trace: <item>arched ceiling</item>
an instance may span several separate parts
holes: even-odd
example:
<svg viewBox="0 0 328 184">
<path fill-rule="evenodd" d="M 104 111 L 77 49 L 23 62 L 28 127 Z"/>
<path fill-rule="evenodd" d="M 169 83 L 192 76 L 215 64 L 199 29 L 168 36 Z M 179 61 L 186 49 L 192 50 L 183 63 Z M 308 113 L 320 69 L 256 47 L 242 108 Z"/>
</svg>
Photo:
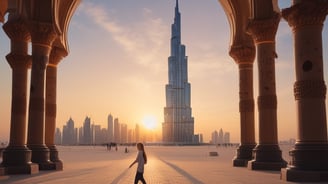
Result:
<svg viewBox="0 0 328 184">
<path fill-rule="evenodd" d="M 254 46 L 251 36 L 246 33 L 246 29 L 251 15 L 251 1 L 249 0 L 219 0 L 226 14 L 229 21 L 231 33 L 231 45 L 232 47 L 237 46 L 242 46 L 240 45 L 254 47 L 253 44 Z"/>
<path fill-rule="evenodd" d="M 62 49 L 68 54 L 69 50 L 68 46 L 67 35 L 69 23 L 73 14 L 75 11 L 80 2 L 80 0 L 67 0 L 63 1 L 60 1 L 57 8 L 57 11 L 60 16 L 56 16 L 56 22 L 58 23 L 58 27 L 60 32 L 58 38 L 55 40 L 54 45 L 54 46 Z"/>
</svg>

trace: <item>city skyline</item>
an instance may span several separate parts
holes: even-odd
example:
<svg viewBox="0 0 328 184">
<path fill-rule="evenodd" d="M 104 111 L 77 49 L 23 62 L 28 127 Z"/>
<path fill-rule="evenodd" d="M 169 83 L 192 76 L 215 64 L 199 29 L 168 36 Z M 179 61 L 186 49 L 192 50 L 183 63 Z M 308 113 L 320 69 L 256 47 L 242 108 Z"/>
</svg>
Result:
<svg viewBox="0 0 328 184">
<path fill-rule="evenodd" d="M 102 145 L 111 143 L 118 144 L 128 144 L 135 143 L 139 142 L 150 143 L 156 142 L 157 143 L 161 142 L 161 135 L 148 129 L 145 125 L 140 127 L 138 123 L 131 127 L 125 123 L 119 122 L 118 118 L 113 119 L 113 115 L 109 114 L 107 127 L 96 123 L 92 121 L 90 117 L 86 116 L 82 126 L 77 126 L 74 120 L 71 116 L 68 121 L 64 124 L 62 128 L 58 127 L 56 129 L 55 137 L 55 141 L 57 145 Z"/>
<path fill-rule="evenodd" d="M 144 116 L 150 115 L 155 117 L 157 121 L 156 131 L 160 131 L 163 118 L 163 106 L 165 106 L 165 94 L 162 87 L 167 83 L 167 55 L 169 51 L 168 40 L 172 18 L 172 11 L 175 1 L 158 1 L 154 2 L 145 0 L 127 2 L 94 0 L 82 2 L 72 19 L 68 35 L 70 46 L 70 54 L 58 65 L 57 122 L 57 127 L 62 127 L 69 117 L 74 117 L 77 125 L 81 126 L 86 114 L 104 127 L 108 113 L 116 114 L 124 122 L 131 124 L 141 123 Z M 185 43 L 188 47 L 190 81 L 193 85 L 192 101 L 193 113 L 196 122 L 195 133 L 203 133 L 206 141 L 210 140 L 211 131 L 219 127 L 231 132 L 231 138 L 233 142 L 238 142 L 240 128 L 238 106 L 238 68 L 232 58 L 228 55 L 230 32 L 229 24 L 221 7 L 217 1 L 210 1 L 200 2 L 196 0 L 180 1 L 181 8 L 184 13 L 183 20 L 184 24 L 182 31 Z M 292 44 L 292 33 L 286 22 L 282 20 L 279 26 L 277 36 L 277 55 L 276 68 L 278 107 L 278 133 L 279 139 L 296 138 L 296 110 L 293 92 L 293 84 L 295 80 L 294 63 Z M 1 29 L 0 34 L 0 98 L 1 106 L 0 113 L 1 121 L 0 140 L 8 140 L 9 135 L 11 102 L 11 69 L 5 58 L 9 51 L 9 39 Z M 257 96 L 257 64 L 254 63 L 254 85 L 255 99 Z M 327 27 L 323 32 L 324 51 L 328 50 Z M 327 84 L 327 57 L 327 52 L 324 52 L 325 79 Z M 281 7 L 288 7 L 290 2 L 279 0 Z M 256 113 L 256 131 L 258 118 Z"/>
</svg>

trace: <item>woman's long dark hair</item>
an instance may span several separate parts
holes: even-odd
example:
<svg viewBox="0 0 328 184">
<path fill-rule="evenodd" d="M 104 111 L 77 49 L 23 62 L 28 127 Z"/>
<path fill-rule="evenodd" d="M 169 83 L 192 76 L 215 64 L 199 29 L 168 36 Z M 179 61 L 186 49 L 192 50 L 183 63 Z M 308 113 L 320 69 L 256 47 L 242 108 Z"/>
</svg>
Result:
<svg viewBox="0 0 328 184">
<path fill-rule="evenodd" d="M 147 157 L 146 153 L 144 149 L 144 145 L 141 143 L 137 143 L 137 147 L 141 149 L 142 152 L 143 150 L 143 153 L 144 163 L 147 164 Z"/>
</svg>

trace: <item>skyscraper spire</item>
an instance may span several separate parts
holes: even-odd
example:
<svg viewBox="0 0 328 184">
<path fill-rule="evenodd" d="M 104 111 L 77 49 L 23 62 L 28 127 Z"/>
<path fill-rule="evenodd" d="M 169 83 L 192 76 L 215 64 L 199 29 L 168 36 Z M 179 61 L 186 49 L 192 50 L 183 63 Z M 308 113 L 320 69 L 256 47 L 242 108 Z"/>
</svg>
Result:
<svg viewBox="0 0 328 184">
<path fill-rule="evenodd" d="M 174 23 L 172 24 L 171 37 L 171 55 L 173 56 L 178 55 L 179 50 L 179 46 L 181 43 L 181 16 L 179 11 L 179 7 L 178 0 L 176 0 L 175 14 L 174 19 Z"/>
</svg>

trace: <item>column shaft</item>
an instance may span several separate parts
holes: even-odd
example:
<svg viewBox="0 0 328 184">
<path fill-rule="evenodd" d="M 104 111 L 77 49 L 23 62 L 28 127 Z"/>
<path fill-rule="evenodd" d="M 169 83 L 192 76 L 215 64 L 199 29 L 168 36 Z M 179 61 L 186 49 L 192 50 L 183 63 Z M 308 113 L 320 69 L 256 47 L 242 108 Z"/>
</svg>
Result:
<svg viewBox="0 0 328 184">
<path fill-rule="evenodd" d="M 258 100 L 259 122 L 259 144 L 278 144 L 277 127 L 277 99 L 276 95 L 275 74 L 275 42 L 271 43 L 263 43 L 257 45 L 258 52 L 258 59 L 259 81 L 259 95 Z"/>
<path fill-rule="evenodd" d="M 38 163 L 41 170 L 51 170 L 55 169 L 55 165 L 50 162 L 50 153 L 48 149 L 45 144 L 45 78 L 45 74 L 47 65 L 49 61 L 49 57 L 51 49 L 52 44 L 56 36 L 52 24 L 43 23 L 39 22 L 32 22 L 30 26 L 31 30 L 32 44 L 32 64 L 31 77 L 30 100 L 29 107 L 28 130 L 28 146 L 32 151 L 32 162 Z"/>
<path fill-rule="evenodd" d="M 62 49 L 56 48 L 58 47 L 53 47 L 52 52 L 51 50 L 49 64 L 46 71 L 46 108 L 45 131 L 45 141 L 47 146 L 50 150 L 50 160 L 56 164 L 56 170 L 62 170 L 63 168 L 63 164 L 61 160 L 59 159 L 58 155 L 58 151 L 55 145 L 54 136 L 55 138 L 56 120 L 56 115 L 57 107 L 56 103 L 57 89 L 57 68 L 58 64 L 67 53 Z"/>
<path fill-rule="evenodd" d="M 323 23 L 328 12 L 328 1 L 307 1 L 299 0 L 294 2 L 293 7 L 283 10 L 283 16 L 292 28 L 294 35 L 294 42 L 296 81 L 294 85 L 294 92 L 297 108 L 298 134 L 296 143 L 294 149 L 289 152 L 292 160 L 289 166 L 281 171 L 281 178 L 288 181 L 300 181 L 304 182 L 317 181 L 328 181 L 328 152 L 327 125 L 325 101 L 326 95 L 326 86 L 324 80 L 324 74 L 322 50 L 322 33 Z"/>
<path fill-rule="evenodd" d="M 240 100 L 239 104 L 240 120 L 240 129 L 241 143 L 237 150 L 237 154 L 233 161 L 233 166 L 239 166 L 243 167 L 247 166 L 247 162 L 253 158 L 252 153 L 253 148 L 256 146 L 255 140 L 254 105 L 253 79 L 253 64 L 255 56 L 255 50 L 254 45 L 251 46 L 231 47 L 229 54 L 235 61 L 239 67 L 239 96 Z"/>
<path fill-rule="evenodd" d="M 6 57 L 12 69 L 12 92 L 11 115 L 10 138 L 8 147 L 3 151 L 3 161 L 0 166 L 4 168 L 4 174 L 30 174 L 38 172 L 38 166 L 31 163 L 31 151 L 26 146 L 26 125 L 27 103 L 27 76 L 31 61 L 27 53 L 28 43 L 30 39 L 30 35 L 24 22 L 19 19 L 13 19 L 10 14 L 9 20 L 3 27 L 11 41 L 11 53 Z"/>
<path fill-rule="evenodd" d="M 257 49 L 257 54 L 259 78 L 259 93 L 258 100 L 259 122 L 259 143 L 254 150 L 254 159 L 248 163 L 248 168 L 254 170 L 279 170 L 287 165 L 287 162 L 282 159 L 282 154 L 278 144 L 277 129 L 277 102 L 275 80 L 275 66 L 274 62 L 276 57 L 275 44 L 275 37 L 280 19 L 280 15 L 274 12 L 270 19 L 266 17 L 271 14 L 263 15 L 265 19 L 259 19 L 259 17 L 255 17 L 251 22 L 248 29 L 249 33 L 253 36 Z"/>
</svg>

